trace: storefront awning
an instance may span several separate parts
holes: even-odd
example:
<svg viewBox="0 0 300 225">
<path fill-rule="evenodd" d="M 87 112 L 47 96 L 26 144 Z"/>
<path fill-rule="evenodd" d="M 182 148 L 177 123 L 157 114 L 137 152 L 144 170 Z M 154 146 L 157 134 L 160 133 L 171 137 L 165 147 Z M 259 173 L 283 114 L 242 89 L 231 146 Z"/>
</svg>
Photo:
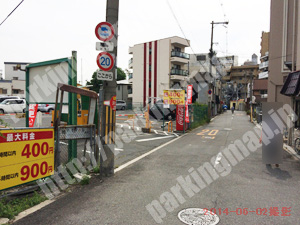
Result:
<svg viewBox="0 0 300 225">
<path fill-rule="evenodd" d="M 296 71 L 289 74 L 280 92 L 282 94 L 288 96 L 297 96 L 299 94 L 300 88 L 300 71 Z"/>
</svg>

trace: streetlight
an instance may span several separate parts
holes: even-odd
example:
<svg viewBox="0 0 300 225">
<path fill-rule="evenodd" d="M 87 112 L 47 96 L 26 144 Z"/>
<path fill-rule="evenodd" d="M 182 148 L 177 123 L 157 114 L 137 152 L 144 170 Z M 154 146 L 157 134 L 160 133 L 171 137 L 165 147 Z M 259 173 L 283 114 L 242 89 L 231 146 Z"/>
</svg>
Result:
<svg viewBox="0 0 300 225">
<path fill-rule="evenodd" d="M 212 24 L 211 35 L 211 43 L 209 52 L 210 64 L 209 71 L 210 69 L 210 74 L 212 77 L 212 59 L 214 55 L 213 48 L 213 35 L 214 25 L 220 24 L 224 24 L 228 25 L 229 23 L 229 21 L 223 22 L 216 22 L 212 21 L 211 24 Z M 215 92 L 216 94 L 215 87 L 215 78 L 213 75 L 214 80 L 213 85 L 214 85 L 213 89 L 214 103 L 216 103 L 216 97 Z M 216 112 L 212 113 L 215 114 L 215 113 Z M 216 108 L 215 106 L 214 109 Z"/>
</svg>

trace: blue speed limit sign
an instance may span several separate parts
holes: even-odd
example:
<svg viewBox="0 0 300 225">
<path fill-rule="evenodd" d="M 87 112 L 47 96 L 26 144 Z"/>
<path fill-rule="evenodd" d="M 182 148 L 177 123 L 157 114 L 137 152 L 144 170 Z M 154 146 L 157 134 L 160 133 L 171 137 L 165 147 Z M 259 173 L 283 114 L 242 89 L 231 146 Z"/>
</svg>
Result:
<svg viewBox="0 0 300 225">
<path fill-rule="evenodd" d="M 112 55 L 111 54 L 106 52 L 101 52 L 103 53 L 99 53 L 99 55 L 97 57 L 97 63 L 99 68 L 104 71 L 110 71 L 113 67 L 114 63 L 114 59 Z"/>
</svg>

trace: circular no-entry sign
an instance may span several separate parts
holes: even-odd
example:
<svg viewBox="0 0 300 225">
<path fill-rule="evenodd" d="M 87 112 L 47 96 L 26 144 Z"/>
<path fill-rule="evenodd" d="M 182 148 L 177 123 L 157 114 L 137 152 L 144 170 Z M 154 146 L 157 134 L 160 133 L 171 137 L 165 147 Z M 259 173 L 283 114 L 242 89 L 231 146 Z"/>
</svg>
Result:
<svg viewBox="0 0 300 225">
<path fill-rule="evenodd" d="M 102 52 L 98 54 L 97 59 L 97 64 L 100 69 L 104 71 L 109 71 L 113 68 L 114 62 L 114 60 L 111 54 L 106 52 Z"/>
<path fill-rule="evenodd" d="M 96 37 L 100 40 L 105 42 L 111 40 L 113 37 L 115 32 L 113 27 L 110 23 L 106 22 L 101 22 L 96 26 L 95 31 Z"/>
<path fill-rule="evenodd" d="M 210 90 L 212 89 L 208 90 L 208 94 L 211 95 L 212 94 L 212 90 Z"/>
</svg>

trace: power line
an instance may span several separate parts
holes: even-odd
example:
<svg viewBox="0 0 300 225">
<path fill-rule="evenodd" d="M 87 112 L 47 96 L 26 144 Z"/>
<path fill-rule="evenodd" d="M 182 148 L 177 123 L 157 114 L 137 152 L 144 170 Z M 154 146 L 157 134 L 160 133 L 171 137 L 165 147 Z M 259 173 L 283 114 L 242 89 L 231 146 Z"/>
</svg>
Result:
<svg viewBox="0 0 300 225">
<path fill-rule="evenodd" d="M 176 21 L 178 26 L 179 26 L 180 29 L 184 37 L 187 42 L 188 45 L 191 49 L 193 53 L 194 55 L 195 53 L 193 49 L 188 41 L 188 40 L 179 22 L 179 21 L 176 16 L 174 11 L 173 10 L 172 6 L 170 5 L 169 0 L 166 0 L 169 7 L 172 13 L 172 14 Z"/>
<path fill-rule="evenodd" d="M 11 16 L 14 11 L 25 1 L 23 0 L 14 8 L 14 10 L 1 22 L 0 26 L 7 20 L 9 16 Z"/>
</svg>

